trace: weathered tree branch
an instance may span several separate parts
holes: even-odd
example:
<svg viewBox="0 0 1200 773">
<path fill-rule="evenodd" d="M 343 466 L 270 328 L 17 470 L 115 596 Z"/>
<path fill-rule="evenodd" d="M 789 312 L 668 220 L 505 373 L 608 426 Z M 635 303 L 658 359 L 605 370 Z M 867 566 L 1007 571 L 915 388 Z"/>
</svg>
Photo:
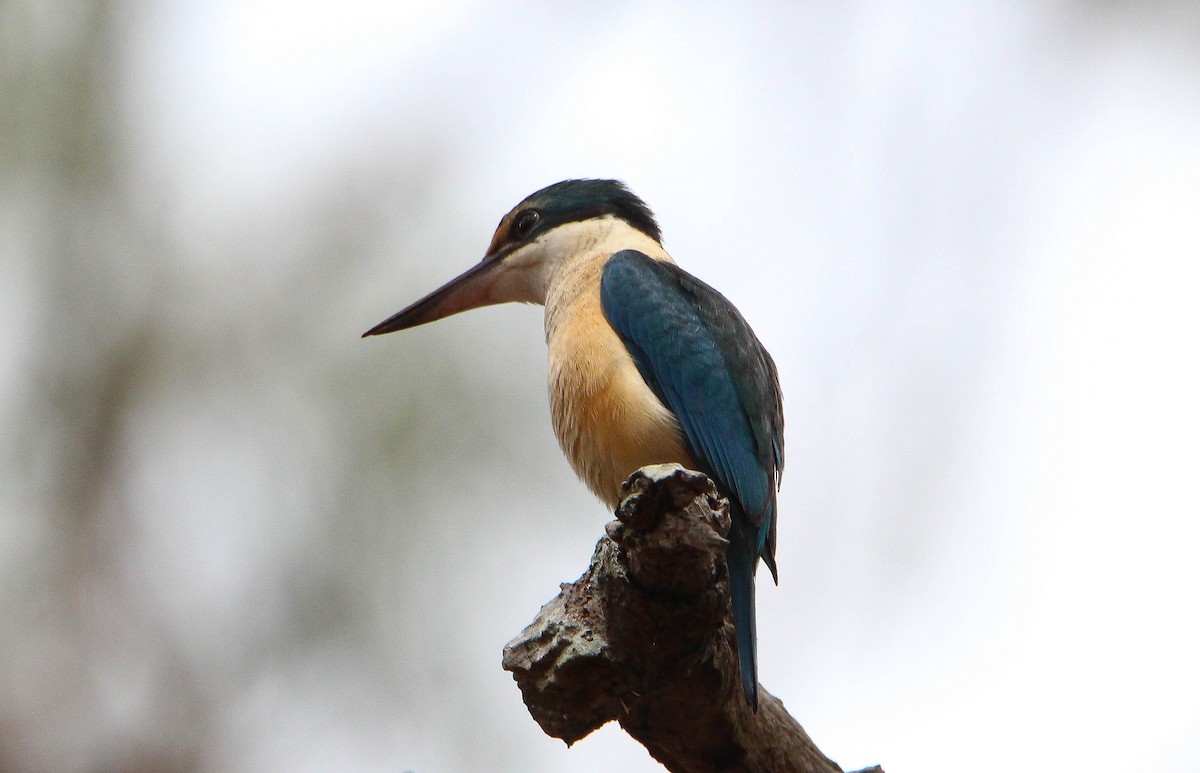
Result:
<svg viewBox="0 0 1200 773">
<path fill-rule="evenodd" d="M 542 608 L 534 622 L 504 648 L 503 666 L 514 675 L 531 715 L 548 735 L 560 738 L 570 745 L 614 718 L 669 771 L 770 771 L 806 773 L 843 773 L 816 746 L 779 700 L 760 688 L 757 714 L 746 705 L 741 689 L 729 607 L 724 551 L 730 523 L 727 505 L 707 477 L 671 464 L 640 469 L 625 484 L 624 496 L 584 575 Z"/>
</svg>

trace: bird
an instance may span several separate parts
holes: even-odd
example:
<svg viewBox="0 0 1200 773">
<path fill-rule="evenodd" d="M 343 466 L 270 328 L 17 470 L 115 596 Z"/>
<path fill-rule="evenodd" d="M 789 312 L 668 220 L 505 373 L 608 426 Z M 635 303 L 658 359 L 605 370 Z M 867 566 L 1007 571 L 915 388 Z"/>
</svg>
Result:
<svg viewBox="0 0 1200 773">
<path fill-rule="evenodd" d="M 726 560 L 741 684 L 747 705 L 758 712 L 755 576 L 759 558 L 767 565 L 776 584 L 776 505 L 784 458 L 782 397 L 775 362 L 736 307 L 719 292 L 677 265 L 662 245 L 661 230 L 651 209 L 620 180 L 566 179 L 527 196 L 501 219 L 482 260 L 454 279 L 366 331 L 364 338 L 408 329 L 472 309 L 513 301 L 543 305 L 548 359 L 548 388 L 554 434 L 575 472 L 610 509 L 617 506 L 623 481 L 646 465 L 674 462 L 707 475 L 730 504 L 731 525 Z"/>
</svg>

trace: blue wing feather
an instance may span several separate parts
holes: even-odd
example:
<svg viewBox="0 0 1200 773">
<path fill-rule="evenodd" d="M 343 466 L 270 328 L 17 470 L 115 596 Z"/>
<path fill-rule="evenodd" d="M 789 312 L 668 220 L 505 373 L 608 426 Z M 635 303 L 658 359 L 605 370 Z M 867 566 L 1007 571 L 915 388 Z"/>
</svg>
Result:
<svg viewBox="0 0 1200 773">
<path fill-rule="evenodd" d="M 718 292 L 673 264 L 658 262 L 635 250 L 614 253 L 603 269 L 600 292 L 604 314 L 626 346 L 646 383 L 679 421 L 689 453 L 731 501 L 734 522 L 728 561 L 743 686 L 750 704 L 757 706 L 753 573 L 760 556 L 775 575 L 774 549 L 776 489 L 783 462 L 782 407 L 775 364 L 734 306 Z"/>
<path fill-rule="evenodd" d="M 605 265 L 601 285 L 601 302 L 606 317 L 626 346 L 650 388 L 677 416 L 695 460 L 736 500 L 754 526 L 766 527 L 774 509 L 774 494 L 782 464 L 782 410 L 774 364 L 735 307 L 719 293 L 672 264 L 657 262 L 637 251 L 627 250 L 614 254 Z"/>
</svg>

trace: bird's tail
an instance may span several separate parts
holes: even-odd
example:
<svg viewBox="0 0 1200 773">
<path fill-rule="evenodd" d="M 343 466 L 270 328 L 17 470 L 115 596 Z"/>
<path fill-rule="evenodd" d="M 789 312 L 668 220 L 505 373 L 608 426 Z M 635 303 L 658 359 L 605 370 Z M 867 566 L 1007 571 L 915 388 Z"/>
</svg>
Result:
<svg viewBox="0 0 1200 773">
<path fill-rule="evenodd" d="M 756 713 L 758 706 L 758 696 L 754 568 L 758 557 L 752 540 L 738 533 L 735 526 L 727 552 L 727 559 L 731 600 L 742 687 L 748 704 Z"/>
</svg>

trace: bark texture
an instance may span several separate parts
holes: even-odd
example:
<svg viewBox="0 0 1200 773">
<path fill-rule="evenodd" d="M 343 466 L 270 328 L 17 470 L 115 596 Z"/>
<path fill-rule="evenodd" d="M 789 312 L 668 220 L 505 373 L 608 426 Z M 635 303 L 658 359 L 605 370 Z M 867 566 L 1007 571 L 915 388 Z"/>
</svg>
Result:
<svg viewBox="0 0 1200 773">
<path fill-rule="evenodd" d="M 616 521 L 610 522 L 584 575 L 542 608 L 534 621 L 504 648 L 503 667 L 514 675 L 530 713 L 547 734 L 571 744 L 613 719 L 671 771 L 770 771 L 808 773 L 843 773 L 841 768 L 824 755 L 779 700 L 760 687 L 758 713 L 748 707 L 741 692 L 729 605 L 724 551 L 730 524 L 727 505 L 707 477 L 672 464 L 641 469 L 626 482 Z"/>
</svg>

